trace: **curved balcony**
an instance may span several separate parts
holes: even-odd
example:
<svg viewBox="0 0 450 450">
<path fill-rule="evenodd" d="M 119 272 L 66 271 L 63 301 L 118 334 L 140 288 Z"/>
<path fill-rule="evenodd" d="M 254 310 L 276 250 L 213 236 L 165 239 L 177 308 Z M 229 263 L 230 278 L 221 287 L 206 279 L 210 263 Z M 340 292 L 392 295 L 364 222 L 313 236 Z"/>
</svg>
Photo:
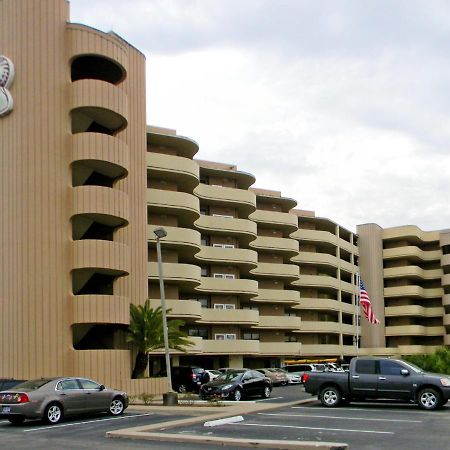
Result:
<svg viewBox="0 0 450 450">
<path fill-rule="evenodd" d="M 101 269 L 103 273 L 107 273 L 113 275 L 122 275 L 130 273 L 130 249 L 127 245 L 116 242 L 100 240 L 79 240 L 72 242 L 73 258 L 72 269 Z"/>
<path fill-rule="evenodd" d="M 442 302 L 443 306 L 450 306 L 450 294 L 444 294 L 442 297 Z"/>
<path fill-rule="evenodd" d="M 424 270 L 418 266 L 408 265 L 410 266 L 405 266 L 388 268 L 384 269 L 384 278 L 388 279 L 397 278 L 420 279 L 426 280 L 435 279 L 440 279 L 443 273 L 442 269 Z"/>
<path fill-rule="evenodd" d="M 295 286 L 302 287 L 310 287 L 326 289 L 327 288 L 333 290 L 339 290 L 339 282 L 337 279 L 330 276 L 312 275 L 303 275 L 301 274 L 298 280 L 291 283 Z"/>
<path fill-rule="evenodd" d="M 400 306 L 385 307 L 385 316 L 388 317 L 412 316 L 423 317 L 441 317 L 444 313 L 443 307 L 425 307 L 418 305 L 404 305 Z"/>
<path fill-rule="evenodd" d="M 436 241 L 439 241 L 439 231 L 422 231 L 419 227 L 412 225 L 408 226 L 403 226 L 386 229 L 383 230 L 383 240 L 391 240 L 398 239 L 407 240 L 413 243 L 419 243 L 421 242 L 428 243 Z"/>
<path fill-rule="evenodd" d="M 302 344 L 302 356 L 333 356 L 342 354 L 347 355 L 355 355 L 356 350 L 354 346 L 346 346 L 323 344 Z"/>
<path fill-rule="evenodd" d="M 349 242 L 344 239 L 340 238 L 338 238 L 337 243 L 338 241 L 338 246 L 342 249 L 343 249 L 350 253 L 358 254 L 358 247 Z"/>
<path fill-rule="evenodd" d="M 271 356 L 280 357 L 280 355 L 289 356 L 294 356 L 298 357 L 302 351 L 302 344 L 299 342 L 260 342 L 260 354 L 266 356 Z"/>
<path fill-rule="evenodd" d="M 385 335 L 388 336 L 441 336 L 445 335 L 445 330 L 444 326 L 430 326 L 430 327 L 419 325 L 403 325 L 399 326 L 385 326 Z"/>
<path fill-rule="evenodd" d="M 73 311 L 73 318 L 72 323 L 76 324 L 85 323 L 97 323 L 120 324 L 129 325 L 130 321 L 130 298 L 114 295 L 72 295 L 71 300 Z"/>
<path fill-rule="evenodd" d="M 201 320 L 197 323 L 214 324 L 235 324 L 252 326 L 253 325 L 257 325 L 259 321 L 259 312 L 252 310 L 234 309 L 236 310 L 220 310 L 216 309 L 202 308 L 202 315 Z"/>
<path fill-rule="evenodd" d="M 189 260 L 194 259 L 194 255 L 200 251 L 200 247 L 201 237 L 198 231 L 185 228 L 163 226 L 167 233 L 167 236 L 161 240 L 161 244 L 164 248 L 176 250 L 179 258 L 184 260 L 189 259 Z M 156 243 L 156 237 L 153 231 L 161 227 L 154 225 L 147 225 L 147 236 L 148 242 Z"/>
<path fill-rule="evenodd" d="M 199 199 L 194 196 L 194 195 L 182 192 L 170 191 L 155 189 L 147 189 L 146 198 L 150 211 L 158 214 L 177 215 L 179 226 L 189 228 L 191 228 L 200 215 L 199 210 Z"/>
<path fill-rule="evenodd" d="M 442 280 L 441 283 L 443 287 L 447 287 L 450 286 L 450 274 L 446 274 L 442 276 Z"/>
<path fill-rule="evenodd" d="M 156 179 L 164 180 L 168 180 L 177 184 L 178 190 L 189 193 L 193 193 L 194 189 L 199 185 L 199 167 L 197 163 L 189 159 L 177 156 L 164 154 L 147 152 L 146 156 L 147 170 L 147 174 Z"/>
<path fill-rule="evenodd" d="M 291 304 L 295 304 L 300 302 L 300 294 L 298 291 L 281 289 L 262 289 L 260 288 L 256 297 L 251 300 L 253 301 L 263 303 L 274 303 Z"/>
<path fill-rule="evenodd" d="M 118 226 L 128 223 L 129 219 L 129 199 L 127 194 L 118 190 L 106 187 L 105 186 L 79 186 L 72 188 L 73 203 L 72 204 L 72 217 L 78 215 L 84 215 L 95 219 L 96 216 L 102 216 L 102 223 L 108 223 L 113 226 Z"/>
<path fill-rule="evenodd" d="M 198 301 L 194 300 L 174 300 L 166 299 L 166 305 L 168 312 L 168 318 L 174 318 L 181 319 L 186 321 L 199 320 L 202 315 L 202 309 L 201 305 Z M 159 306 L 161 306 L 161 299 L 150 299 L 150 303 L 151 307 L 155 309 Z"/>
<path fill-rule="evenodd" d="M 257 227 L 256 223 L 248 219 L 232 218 L 212 216 L 201 215 L 195 223 L 196 228 L 208 234 L 226 235 L 227 236 L 237 237 L 242 246 L 246 247 L 252 241 L 257 237 Z"/>
<path fill-rule="evenodd" d="M 256 280 L 240 279 L 224 279 L 208 277 L 201 277 L 201 285 L 197 289 L 197 291 L 212 294 L 232 294 L 250 298 L 256 296 L 258 292 L 258 284 Z"/>
<path fill-rule="evenodd" d="M 253 328 L 260 329 L 297 330 L 301 329 L 301 317 L 291 316 L 273 316 L 259 315 L 259 323 Z"/>
<path fill-rule="evenodd" d="M 254 183 L 256 179 L 252 174 L 238 170 L 221 168 L 219 166 L 215 167 L 208 166 L 207 164 L 202 163 L 202 161 L 198 161 L 199 165 L 200 165 L 202 174 L 219 178 L 227 179 L 231 179 L 235 181 L 237 189 L 242 189 L 246 190 Z"/>
<path fill-rule="evenodd" d="M 419 247 L 415 246 L 404 246 L 388 249 L 383 249 L 383 259 L 387 260 L 390 259 L 406 259 L 410 261 L 430 261 L 437 260 L 441 257 L 441 253 L 439 250 L 427 251 L 422 251 Z"/>
<path fill-rule="evenodd" d="M 297 200 L 287 197 L 283 197 L 278 195 L 274 195 L 273 192 L 259 189 L 255 188 L 254 191 L 256 193 L 257 197 L 258 204 L 263 204 L 267 206 L 272 207 L 272 205 L 277 205 L 278 209 L 284 212 L 288 213 L 289 211 L 297 206 Z"/>
<path fill-rule="evenodd" d="M 302 309 L 309 310 L 332 311 L 342 312 L 350 314 L 354 314 L 356 310 L 356 306 L 342 302 L 340 302 L 337 300 L 321 298 L 304 298 L 302 297 L 299 305 L 295 306 L 295 309 L 302 310 Z"/>
<path fill-rule="evenodd" d="M 117 138 L 105 134 L 87 132 L 76 134 L 71 136 L 72 150 L 72 156 L 71 163 L 82 162 L 97 171 L 113 179 L 124 177 L 128 174 L 129 166 L 129 148 L 127 143 Z"/>
<path fill-rule="evenodd" d="M 330 232 L 326 231 L 305 229 L 299 229 L 290 235 L 292 238 L 297 239 L 305 243 L 309 242 L 316 243 L 327 243 L 337 247 L 338 239 L 336 235 Z"/>
<path fill-rule="evenodd" d="M 341 290 L 351 294 L 356 294 L 357 292 L 357 287 L 354 285 L 348 282 L 342 281 L 341 279 L 340 284 L 340 286 Z"/>
<path fill-rule="evenodd" d="M 154 146 L 164 147 L 168 147 L 176 150 L 177 156 L 192 160 L 192 159 L 198 151 L 199 147 L 197 143 L 192 139 L 182 136 L 174 134 L 165 134 L 156 132 L 151 129 L 151 127 L 147 127 L 147 145 Z"/>
<path fill-rule="evenodd" d="M 238 248 L 226 248 L 206 246 L 200 246 L 200 252 L 195 255 L 195 257 L 200 263 L 204 262 L 208 262 L 212 264 L 237 266 L 244 271 L 248 271 L 253 268 L 257 267 L 257 253 L 253 250 Z"/>
<path fill-rule="evenodd" d="M 267 251 L 273 253 L 282 253 L 288 260 L 293 257 L 297 256 L 299 252 L 299 244 L 296 240 L 288 238 L 268 237 L 262 236 L 258 236 L 255 240 L 251 242 L 250 247 L 263 251 Z"/>
<path fill-rule="evenodd" d="M 255 269 L 251 270 L 252 275 L 256 277 L 266 277 L 276 279 L 282 279 L 291 282 L 299 279 L 299 266 L 292 264 L 265 263 L 260 262 Z"/>
<path fill-rule="evenodd" d="M 335 333 L 339 334 L 342 330 L 342 326 L 339 322 L 319 321 L 311 321 L 303 320 L 301 326 L 300 332 L 305 333 Z"/>
<path fill-rule="evenodd" d="M 189 264 L 171 263 L 163 263 L 163 275 L 164 283 L 172 284 L 173 283 L 178 284 L 179 288 L 192 289 L 201 284 L 201 271 L 199 266 Z M 148 279 L 154 281 L 159 281 L 158 263 L 154 262 L 148 262 Z"/>
<path fill-rule="evenodd" d="M 312 265 L 320 267 L 321 266 L 336 268 L 339 266 L 339 259 L 335 256 L 327 253 L 305 252 L 299 252 L 298 256 L 294 257 L 291 261 L 304 265 Z"/>
<path fill-rule="evenodd" d="M 450 254 L 443 254 L 441 258 L 441 266 L 444 267 L 450 267 Z"/>
<path fill-rule="evenodd" d="M 72 116 L 72 134 L 88 131 L 90 125 L 94 122 L 107 129 L 113 134 L 125 128 L 128 121 L 128 99 L 126 93 L 120 88 L 104 81 L 88 79 L 84 79 L 73 82 L 71 85 L 70 108 Z"/>
<path fill-rule="evenodd" d="M 448 335 L 447 333 L 444 337 L 444 345 L 449 346 L 450 346 L 450 332 Z M 425 353 L 424 351 L 423 353 Z"/>
<path fill-rule="evenodd" d="M 269 225 L 273 228 L 280 229 L 287 235 L 294 232 L 298 227 L 298 217 L 292 214 L 274 211 L 258 210 L 254 211 L 249 218 L 259 224 Z"/>
<path fill-rule="evenodd" d="M 384 298 L 395 297 L 433 298 L 442 297 L 443 292 L 443 288 L 429 288 L 425 289 L 415 285 L 406 285 L 408 286 L 388 287 L 384 288 Z"/>
<path fill-rule="evenodd" d="M 243 355 L 247 354 L 252 355 L 259 354 L 260 344 L 259 340 L 202 340 L 202 352 L 205 354 L 222 354 L 226 355 L 235 354 Z"/>
<path fill-rule="evenodd" d="M 111 34 L 104 33 L 100 31 L 84 25 L 70 23 L 66 25 L 69 45 L 68 48 L 69 61 L 80 55 L 100 55 L 117 63 L 126 73 L 128 66 L 128 49 L 118 38 Z"/>
<path fill-rule="evenodd" d="M 238 210 L 240 217 L 247 217 L 256 210 L 256 198 L 253 192 L 246 190 L 225 187 L 200 184 L 194 191 L 197 196 L 208 204 L 211 205 L 217 205 L 221 206 L 228 205 Z"/>
</svg>

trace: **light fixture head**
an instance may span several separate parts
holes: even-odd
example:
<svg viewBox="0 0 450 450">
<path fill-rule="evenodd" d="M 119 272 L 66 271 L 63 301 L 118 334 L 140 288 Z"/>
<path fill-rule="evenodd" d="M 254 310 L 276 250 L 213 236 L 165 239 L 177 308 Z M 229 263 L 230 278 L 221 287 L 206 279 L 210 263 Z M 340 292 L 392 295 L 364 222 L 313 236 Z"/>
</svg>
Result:
<svg viewBox="0 0 450 450">
<path fill-rule="evenodd" d="M 156 228 L 158 229 L 154 229 L 153 231 L 157 238 L 159 239 L 167 236 L 167 233 L 165 229 L 163 228 Z"/>
</svg>

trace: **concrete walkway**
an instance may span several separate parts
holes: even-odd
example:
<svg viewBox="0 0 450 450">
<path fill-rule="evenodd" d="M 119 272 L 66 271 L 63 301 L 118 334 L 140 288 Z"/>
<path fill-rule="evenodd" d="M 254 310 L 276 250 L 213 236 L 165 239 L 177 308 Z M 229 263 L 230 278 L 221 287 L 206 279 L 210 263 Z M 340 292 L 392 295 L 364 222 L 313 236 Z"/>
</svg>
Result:
<svg viewBox="0 0 450 450">
<path fill-rule="evenodd" d="M 197 404 L 172 406 L 157 406 L 131 405 L 128 410 L 150 411 L 156 413 L 160 412 L 166 414 L 171 412 L 178 414 L 187 414 L 192 417 L 149 425 L 107 432 L 105 436 L 112 438 L 133 439 L 159 441 L 185 442 L 223 446 L 227 445 L 236 447 L 259 448 L 293 449 L 314 450 L 321 449 L 340 450 L 347 449 L 349 445 L 342 443 L 316 442 L 310 441 L 295 441 L 240 439 L 182 434 L 168 433 L 167 430 L 179 427 L 217 420 L 225 424 L 229 419 L 256 412 L 266 411 L 309 403 L 316 399 L 308 399 L 283 403 L 271 404 L 260 402 L 228 402 L 221 406 L 211 406 L 207 405 L 201 406 Z"/>
</svg>

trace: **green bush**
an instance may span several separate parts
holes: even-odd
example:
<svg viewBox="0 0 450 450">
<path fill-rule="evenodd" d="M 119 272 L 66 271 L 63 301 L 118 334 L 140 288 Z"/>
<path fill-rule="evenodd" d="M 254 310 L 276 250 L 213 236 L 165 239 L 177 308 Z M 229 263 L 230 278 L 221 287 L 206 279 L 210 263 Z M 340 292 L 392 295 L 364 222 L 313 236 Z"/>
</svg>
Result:
<svg viewBox="0 0 450 450">
<path fill-rule="evenodd" d="M 142 401 L 143 401 L 144 405 L 150 405 L 154 399 L 155 398 L 155 394 L 141 393 L 139 397 Z"/>
<path fill-rule="evenodd" d="M 424 371 L 445 374 L 450 374 L 450 347 L 446 346 L 437 349 L 433 354 L 410 355 L 404 356 L 403 359 L 412 363 L 418 366 L 424 370 Z"/>
</svg>

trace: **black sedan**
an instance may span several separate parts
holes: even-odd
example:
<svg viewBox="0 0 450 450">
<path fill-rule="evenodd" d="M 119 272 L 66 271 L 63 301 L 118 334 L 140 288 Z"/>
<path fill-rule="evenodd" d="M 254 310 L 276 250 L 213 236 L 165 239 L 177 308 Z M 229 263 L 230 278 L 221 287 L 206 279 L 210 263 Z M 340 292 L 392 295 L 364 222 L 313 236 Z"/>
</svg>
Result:
<svg viewBox="0 0 450 450">
<path fill-rule="evenodd" d="M 269 398 L 272 390 L 272 384 L 270 380 L 261 373 L 255 370 L 241 369 L 227 371 L 215 379 L 203 385 L 200 390 L 200 397 L 203 399 L 213 398 L 222 399 L 229 399 L 239 401 L 244 397 L 259 396 L 263 398 Z"/>
</svg>

